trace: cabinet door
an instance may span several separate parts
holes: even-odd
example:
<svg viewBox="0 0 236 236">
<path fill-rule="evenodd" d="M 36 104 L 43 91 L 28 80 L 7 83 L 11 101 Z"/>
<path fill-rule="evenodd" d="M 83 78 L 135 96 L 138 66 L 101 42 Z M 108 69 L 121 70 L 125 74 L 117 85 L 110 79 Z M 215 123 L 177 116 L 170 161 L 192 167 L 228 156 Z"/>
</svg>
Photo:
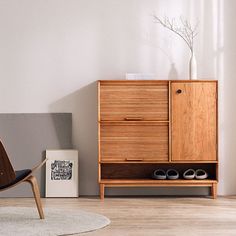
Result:
<svg viewBox="0 0 236 236">
<path fill-rule="evenodd" d="M 165 81 L 149 83 L 151 82 L 139 81 L 110 82 L 102 81 L 100 84 L 100 121 L 126 121 L 139 120 L 148 121 L 152 120 L 156 121 L 168 121 L 168 82 Z"/>
<path fill-rule="evenodd" d="M 110 124 L 106 123 L 101 125 L 100 130 L 100 153 L 102 162 L 129 162 L 138 161 L 142 162 L 163 161 L 168 161 L 168 124 L 147 124 L 149 123 L 141 124 L 136 123 L 122 124 Z"/>
<path fill-rule="evenodd" d="M 171 83 L 172 107 L 172 161 L 215 161 L 217 157 L 216 151 L 217 139 L 217 102 L 216 98 L 217 94 L 217 89 L 216 82 L 175 82 Z"/>
</svg>

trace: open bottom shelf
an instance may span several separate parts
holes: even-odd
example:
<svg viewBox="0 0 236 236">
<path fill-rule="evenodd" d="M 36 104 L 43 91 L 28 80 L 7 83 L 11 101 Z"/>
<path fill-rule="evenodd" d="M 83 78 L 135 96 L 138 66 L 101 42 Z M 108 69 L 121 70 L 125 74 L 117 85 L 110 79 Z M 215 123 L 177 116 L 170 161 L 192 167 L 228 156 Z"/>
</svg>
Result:
<svg viewBox="0 0 236 236">
<path fill-rule="evenodd" d="M 164 180 L 144 179 L 101 179 L 99 183 L 100 185 L 100 198 L 104 200 L 105 187 L 167 187 L 172 186 L 179 187 L 177 186 L 184 187 L 210 187 L 211 189 L 211 195 L 214 200 L 216 198 L 217 188 L 217 180 L 210 179 L 200 180 L 195 180 L 197 179 L 191 180 L 180 179 L 174 180 Z"/>
<path fill-rule="evenodd" d="M 196 185 L 205 186 L 210 186 L 215 183 L 216 185 L 217 181 L 215 180 L 208 179 L 202 180 L 187 180 L 183 179 L 171 180 L 163 180 L 145 179 L 102 179 L 100 182 L 100 184 L 104 184 L 107 186 L 153 186 L 198 186 Z"/>
</svg>

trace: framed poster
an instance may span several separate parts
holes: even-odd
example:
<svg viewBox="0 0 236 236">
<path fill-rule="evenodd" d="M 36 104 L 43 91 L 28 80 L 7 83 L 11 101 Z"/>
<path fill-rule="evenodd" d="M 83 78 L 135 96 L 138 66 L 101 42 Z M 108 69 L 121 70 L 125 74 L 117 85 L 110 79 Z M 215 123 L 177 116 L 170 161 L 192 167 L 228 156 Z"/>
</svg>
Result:
<svg viewBox="0 0 236 236">
<path fill-rule="evenodd" d="M 45 197 L 79 197 L 78 169 L 78 150 L 46 150 L 46 156 L 47 160 L 46 165 L 46 184 Z"/>
</svg>

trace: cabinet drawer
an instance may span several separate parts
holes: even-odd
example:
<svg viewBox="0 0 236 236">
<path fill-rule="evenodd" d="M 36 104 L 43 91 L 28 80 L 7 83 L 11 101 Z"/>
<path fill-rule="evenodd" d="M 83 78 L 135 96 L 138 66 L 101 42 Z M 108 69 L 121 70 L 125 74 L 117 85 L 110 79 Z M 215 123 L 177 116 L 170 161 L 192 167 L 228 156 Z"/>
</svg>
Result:
<svg viewBox="0 0 236 236">
<path fill-rule="evenodd" d="M 168 124 L 137 124 L 131 123 L 133 124 L 118 124 L 114 125 L 108 124 L 101 124 L 100 129 L 100 160 L 106 162 L 116 162 L 123 161 L 121 162 L 154 161 L 168 161 Z"/>
<path fill-rule="evenodd" d="M 135 83 L 133 84 L 124 82 L 124 84 L 120 83 L 109 84 L 103 83 L 100 86 L 100 121 L 109 121 L 116 120 L 114 121 L 135 120 L 161 120 L 165 121 L 168 120 L 168 83 L 164 82 L 159 84 L 149 84 L 144 82 L 140 83 Z"/>
</svg>

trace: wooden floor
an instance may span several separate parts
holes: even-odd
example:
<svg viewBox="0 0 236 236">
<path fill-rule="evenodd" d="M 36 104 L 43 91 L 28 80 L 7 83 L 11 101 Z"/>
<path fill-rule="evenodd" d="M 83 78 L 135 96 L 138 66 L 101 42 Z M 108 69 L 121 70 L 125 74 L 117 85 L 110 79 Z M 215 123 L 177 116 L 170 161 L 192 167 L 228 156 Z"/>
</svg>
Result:
<svg viewBox="0 0 236 236">
<path fill-rule="evenodd" d="M 153 236 L 157 235 L 164 236 L 190 236 L 194 235 L 203 236 L 221 236 L 236 235 L 236 197 L 220 197 L 215 200 L 204 198 L 148 198 L 125 198 L 106 198 L 102 201 L 97 198 L 60 199 L 42 199 L 44 207 L 57 207 L 63 209 L 82 209 L 103 214 L 111 219 L 111 224 L 104 228 L 93 232 L 81 234 L 85 236 Z M 14 199 L 8 199 L 0 198 L 0 206 L 34 206 L 34 200 L 30 198 L 24 199 L 20 198 Z"/>
</svg>

